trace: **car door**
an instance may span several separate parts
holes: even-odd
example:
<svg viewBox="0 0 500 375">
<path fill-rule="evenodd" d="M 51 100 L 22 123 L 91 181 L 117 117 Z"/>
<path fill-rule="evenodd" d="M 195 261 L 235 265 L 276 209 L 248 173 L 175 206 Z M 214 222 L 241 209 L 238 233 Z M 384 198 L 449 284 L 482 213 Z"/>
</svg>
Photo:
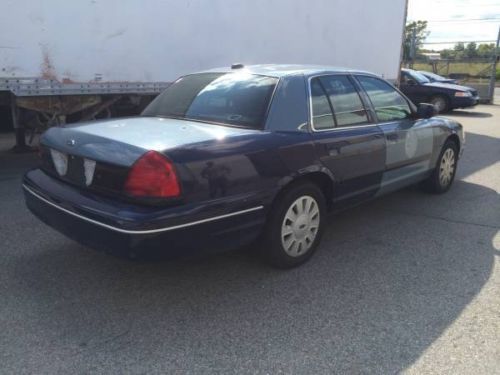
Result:
<svg viewBox="0 0 500 375">
<path fill-rule="evenodd" d="M 363 103 L 353 80 L 348 75 L 337 74 L 313 77 L 309 79 L 312 134 L 316 152 L 320 160 L 332 173 L 336 181 L 334 199 L 337 203 L 342 201 L 347 203 L 368 198 L 374 195 L 379 187 L 385 164 L 385 140 L 382 132 Z"/>
<path fill-rule="evenodd" d="M 386 145 L 385 169 L 381 183 L 380 193 L 391 191 L 419 180 L 431 169 L 430 163 L 432 155 L 434 138 L 432 128 L 428 126 L 429 120 L 419 120 L 414 117 L 410 106 L 406 99 L 391 85 L 387 82 L 374 76 L 362 75 L 356 75 L 356 78 L 368 99 L 378 121 L 378 126 L 384 133 Z"/>
<path fill-rule="evenodd" d="M 414 103 L 416 104 L 428 101 L 428 90 L 425 85 L 419 83 L 417 79 L 411 76 L 411 74 L 405 71 L 401 72 L 400 88 L 403 93 Z"/>
</svg>

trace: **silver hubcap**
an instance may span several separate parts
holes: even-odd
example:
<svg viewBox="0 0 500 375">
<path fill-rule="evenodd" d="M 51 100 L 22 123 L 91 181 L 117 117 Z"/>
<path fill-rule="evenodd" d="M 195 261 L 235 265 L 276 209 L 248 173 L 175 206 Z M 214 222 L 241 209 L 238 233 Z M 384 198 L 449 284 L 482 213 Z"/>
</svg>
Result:
<svg viewBox="0 0 500 375">
<path fill-rule="evenodd" d="M 448 148 L 444 153 L 441 160 L 439 174 L 440 184 L 444 187 L 448 185 L 451 181 L 454 173 L 455 163 L 455 157 L 453 149 Z"/>
<path fill-rule="evenodd" d="M 288 255 L 295 257 L 302 255 L 308 251 L 312 245 L 317 235 L 320 221 L 320 213 L 318 205 L 314 198 L 307 196 L 302 196 L 292 203 L 287 212 L 283 221 L 281 231 L 281 239 L 283 247 Z"/>
<path fill-rule="evenodd" d="M 435 98 L 434 100 L 433 98 L 432 104 L 433 104 L 435 108 L 438 113 L 442 112 L 444 109 L 446 104 L 444 100 L 441 98 Z"/>
</svg>

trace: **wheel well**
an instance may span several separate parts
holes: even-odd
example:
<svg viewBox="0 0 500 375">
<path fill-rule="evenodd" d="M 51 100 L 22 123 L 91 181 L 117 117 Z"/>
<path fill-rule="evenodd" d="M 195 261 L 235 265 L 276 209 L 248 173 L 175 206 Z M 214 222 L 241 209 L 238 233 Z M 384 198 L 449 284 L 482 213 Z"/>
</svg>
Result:
<svg viewBox="0 0 500 375">
<path fill-rule="evenodd" d="M 320 188 L 324 195 L 326 204 L 327 204 L 327 209 L 330 209 L 332 205 L 333 191 L 333 182 L 331 178 L 325 173 L 321 172 L 312 172 L 301 176 L 291 181 L 283 187 L 277 195 L 274 200 L 275 201 L 287 190 L 299 183 L 304 182 L 312 182 Z"/>
<path fill-rule="evenodd" d="M 430 97 L 430 99 L 438 97 L 440 97 L 448 101 L 451 99 L 449 95 L 444 93 L 439 93 L 435 94 L 432 94 Z"/>
<path fill-rule="evenodd" d="M 460 141 L 459 137 L 455 134 L 451 134 L 446 140 L 447 141 L 451 141 L 455 143 L 457 147 L 457 151 L 460 152 L 460 146 L 461 148 Z"/>
</svg>

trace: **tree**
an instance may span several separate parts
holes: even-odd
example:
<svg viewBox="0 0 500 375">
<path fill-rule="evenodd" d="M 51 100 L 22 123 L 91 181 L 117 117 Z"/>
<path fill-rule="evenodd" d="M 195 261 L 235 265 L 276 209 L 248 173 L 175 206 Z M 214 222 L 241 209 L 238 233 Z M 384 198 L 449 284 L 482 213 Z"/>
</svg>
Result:
<svg viewBox="0 0 500 375">
<path fill-rule="evenodd" d="M 446 59 L 454 59 L 455 55 L 454 50 L 450 49 L 444 49 L 440 51 L 441 58 Z"/>
<path fill-rule="evenodd" d="M 463 42 L 459 42 L 457 43 L 456 43 L 454 47 L 454 51 L 459 52 L 461 52 L 465 51 L 465 46 Z"/>
<path fill-rule="evenodd" d="M 427 29 L 427 21 L 420 21 L 413 21 L 408 23 L 405 28 L 403 50 L 403 56 L 404 60 L 409 60 L 410 58 L 413 34 L 415 32 L 415 55 L 422 45 L 426 38 L 430 33 Z"/>
<path fill-rule="evenodd" d="M 459 59 L 474 57 L 485 58 L 490 58 L 494 56 L 495 44 L 491 43 L 487 44 L 479 44 L 472 42 L 466 45 L 460 42 L 456 44 L 452 49 L 444 49 L 440 51 L 441 57 L 444 59 L 452 60 Z"/>
<path fill-rule="evenodd" d="M 477 53 L 478 57 L 485 58 L 491 57 L 494 55 L 495 45 L 494 43 L 491 43 L 487 44 L 480 44 L 477 49 Z"/>
<path fill-rule="evenodd" d="M 463 42 L 458 42 L 460 43 L 456 43 L 453 49 L 454 53 L 454 58 L 456 59 L 460 59 L 464 58 L 465 54 L 466 54 L 465 50 L 465 46 Z"/>
<path fill-rule="evenodd" d="M 469 43 L 468 43 L 465 49 L 465 54 L 468 58 L 472 58 L 477 57 L 478 53 L 477 52 L 477 45 L 475 42 L 471 42 Z"/>
</svg>

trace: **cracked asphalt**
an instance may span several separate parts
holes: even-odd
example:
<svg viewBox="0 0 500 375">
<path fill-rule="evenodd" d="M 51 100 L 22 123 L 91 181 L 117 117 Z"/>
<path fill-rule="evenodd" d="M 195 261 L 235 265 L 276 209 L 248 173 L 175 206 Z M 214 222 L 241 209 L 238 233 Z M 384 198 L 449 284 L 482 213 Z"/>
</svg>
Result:
<svg viewBox="0 0 500 375">
<path fill-rule="evenodd" d="M 488 374 L 500 372 L 500 106 L 478 106 L 473 110 L 455 111 L 448 116 L 464 123 L 468 143 L 454 185 L 446 195 L 437 196 L 424 194 L 415 188 L 406 189 L 331 217 L 321 248 L 308 264 L 290 271 L 280 271 L 269 268 L 252 255 L 252 249 L 191 260 L 153 262 L 132 262 L 89 250 L 67 239 L 35 219 L 24 206 L 20 186 L 21 173 L 35 162 L 32 155 L 0 153 L 0 374 L 107 373 L 250 373 L 255 374 L 278 373 L 413 373 Z"/>
</svg>

